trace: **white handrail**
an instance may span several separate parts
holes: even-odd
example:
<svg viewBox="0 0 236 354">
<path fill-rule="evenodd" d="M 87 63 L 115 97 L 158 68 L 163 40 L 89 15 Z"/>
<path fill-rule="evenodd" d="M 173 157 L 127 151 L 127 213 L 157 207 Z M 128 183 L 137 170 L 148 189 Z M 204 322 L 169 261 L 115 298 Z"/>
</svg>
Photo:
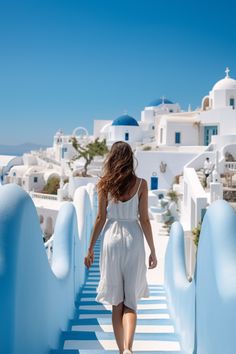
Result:
<svg viewBox="0 0 236 354">
<path fill-rule="evenodd" d="M 225 169 L 232 170 L 230 171 L 234 170 L 236 173 L 236 162 L 225 162 L 224 165 Z"/>
<path fill-rule="evenodd" d="M 32 192 L 31 190 L 30 194 L 31 198 L 38 198 L 48 200 L 55 200 L 56 202 L 57 198 L 57 195 L 47 194 L 36 192 Z"/>
</svg>

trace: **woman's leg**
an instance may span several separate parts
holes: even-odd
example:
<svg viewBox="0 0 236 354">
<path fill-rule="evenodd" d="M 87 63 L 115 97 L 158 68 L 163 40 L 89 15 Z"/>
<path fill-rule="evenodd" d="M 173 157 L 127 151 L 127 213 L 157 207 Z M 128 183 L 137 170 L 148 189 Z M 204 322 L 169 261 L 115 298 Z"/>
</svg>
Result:
<svg viewBox="0 0 236 354">
<path fill-rule="evenodd" d="M 132 309 L 124 305 L 123 321 L 124 335 L 124 348 L 127 349 L 132 350 L 132 348 L 134 336 L 136 325 L 137 316 L 136 312 Z"/>
<path fill-rule="evenodd" d="M 123 354 L 124 346 L 124 334 L 122 321 L 123 313 L 123 302 L 115 306 L 113 304 L 112 309 L 112 323 L 115 336 L 116 340 L 120 353 L 121 354 Z"/>
</svg>

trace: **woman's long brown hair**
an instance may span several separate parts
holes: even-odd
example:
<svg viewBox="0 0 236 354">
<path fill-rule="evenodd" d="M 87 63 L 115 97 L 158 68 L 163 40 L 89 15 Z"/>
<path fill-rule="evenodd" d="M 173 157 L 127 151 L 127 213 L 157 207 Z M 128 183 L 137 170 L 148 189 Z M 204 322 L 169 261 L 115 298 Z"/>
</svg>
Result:
<svg viewBox="0 0 236 354">
<path fill-rule="evenodd" d="M 113 144 L 109 153 L 108 154 L 103 166 L 103 171 L 102 176 L 100 180 L 97 185 L 98 191 L 103 191 L 106 195 L 110 194 L 111 198 L 116 202 L 133 187 L 136 181 L 136 177 L 134 169 L 134 159 L 133 152 L 129 144 L 122 141 L 118 141 Z"/>
</svg>

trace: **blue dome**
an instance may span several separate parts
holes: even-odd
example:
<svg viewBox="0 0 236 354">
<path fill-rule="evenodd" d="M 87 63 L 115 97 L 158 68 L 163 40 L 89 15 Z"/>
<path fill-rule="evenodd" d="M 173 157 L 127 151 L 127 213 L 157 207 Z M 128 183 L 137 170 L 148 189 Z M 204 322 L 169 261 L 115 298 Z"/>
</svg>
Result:
<svg viewBox="0 0 236 354">
<path fill-rule="evenodd" d="M 115 126 L 139 126 L 138 122 L 132 117 L 128 115 L 123 115 L 113 120 L 112 125 Z"/>
<path fill-rule="evenodd" d="M 158 106 L 162 104 L 173 104 L 173 102 L 166 98 L 162 99 L 163 98 L 158 98 L 160 99 L 157 99 L 148 104 L 147 107 Z"/>
</svg>

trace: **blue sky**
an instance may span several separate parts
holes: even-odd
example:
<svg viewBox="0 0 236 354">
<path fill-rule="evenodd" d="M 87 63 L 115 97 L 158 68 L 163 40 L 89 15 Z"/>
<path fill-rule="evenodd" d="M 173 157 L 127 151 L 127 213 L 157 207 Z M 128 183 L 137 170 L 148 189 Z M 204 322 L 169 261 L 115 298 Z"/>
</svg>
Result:
<svg viewBox="0 0 236 354">
<path fill-rule="evenodd" d="M 127 110 L 130 115 L 140 120 L 140 113 L 144 106 L 154 99 L 164 95 L 187 109 L 189 102 L 194 108 L 200 105 L 202 97 L 207 94 L 215 82 L 223 77 L 226 65 L 231 68 L 231 76 L 236 78 L 236 40 L 235 17 L 236 5 L 234 1 L 172 0 L 168 1 L 150 0 L 56 0 L 0 1 L 0 144 L 17 144 L 27 142 L 51 144 L 54 133 L 61 127 L 65 133 L 71 133 L 75 126 L 85 126 L 92 133 L 93 119 L 113 119 Z"/>
</svg>

